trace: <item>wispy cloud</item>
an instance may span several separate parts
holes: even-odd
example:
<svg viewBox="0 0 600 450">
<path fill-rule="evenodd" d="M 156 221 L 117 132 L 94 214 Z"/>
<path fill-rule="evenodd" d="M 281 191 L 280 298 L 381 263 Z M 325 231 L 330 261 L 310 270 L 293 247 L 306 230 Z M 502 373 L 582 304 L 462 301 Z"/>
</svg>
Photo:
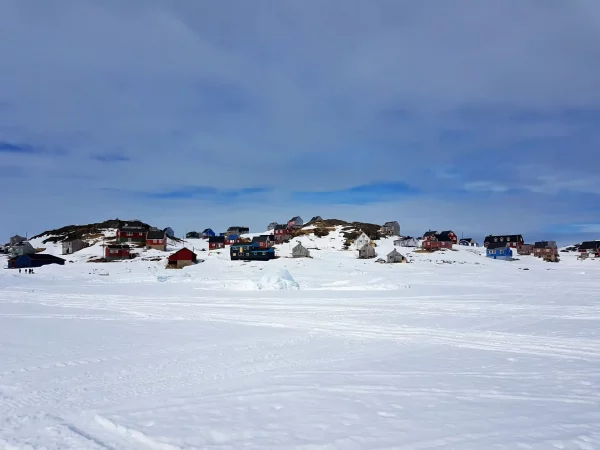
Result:
<svg viewBox="0 0 600 450">
<path fill-rule="evenodd" d="M 123 154 L 115 153 L 103 153 L 101 154 L 97 154 L 91 155 L 91 159 L 104 163 L 114 163 L 127 162 L 131 161 L 131 158 Z"/>
<path fill-rule="evenodd" d="M 11 153 L 20 154 L 18 153 L 28 154 L 39 153 L 39 149 L 37 149 L 31 146 L 27 145 L 16 144 L 8 142 L 0 142 L 0 153 Z"/>
<path fill-rule="evenodd" d="M 357 205 L 391 201 L 414 196 L 419 194 L 419 190 L 404 183 L 398 182 L 379 182 L 369 184 L 361 185 L 342 190 L 322 191 L 305 191 L 293 192 L 292 197 L 293 201 L 302 202 L 309 202 L 331 204 L 355 204 Z"/>
<path fill-rule="evenodd" d="M 241 200 L 269 193 L 271 189 L 262 187 L 258 187 L 235 189 L 223 189 L 207 186 L 188 186 L 172 190 L 158 191 L 141 193 L 140 195 L 147 198 L 167 200 L 188 199 L 198 199 L 216 202 L 226 200 Z"/>
</svg>

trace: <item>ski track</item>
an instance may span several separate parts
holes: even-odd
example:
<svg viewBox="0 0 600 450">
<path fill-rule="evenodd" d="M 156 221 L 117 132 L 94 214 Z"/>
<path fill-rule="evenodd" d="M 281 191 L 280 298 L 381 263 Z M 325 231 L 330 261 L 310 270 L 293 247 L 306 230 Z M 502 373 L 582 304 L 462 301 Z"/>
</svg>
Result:
<svg viewBox="0 0 600 450">
<path fill-rule="evenodd" d="M 497 294 L 507 287 L 487 277 L 465 288 L 465 274 L 420 270 L 436 277 L 429 283 L 407 285 L 357 268 L 343 276 L 366 277 L 366 284 L 354 286 L 352 277 L 324 283 L 297 276 L 308 289 L 287 293 L 211 291 L 210 285 L 230 286 L 241 281 L 208 279 L 170 285 L 145 286 L 143 276 L 116 282 L 81 283 L 76 276 L 26 288 L 6 282 L 0 292 L 0 449 L 147 449 L 151 450 L 269 448 L 307 450 L 352 449 L 570 449 L 597 450 L 600 443 L 600 288 L 590 281 L 574 282 L 568 296 L 564 296 L 564 281 L 552 281 L 535 289 L 514 289 L 508 297 Z M 137 286 L 122 293 L 125 285 Z"/>
</svg>

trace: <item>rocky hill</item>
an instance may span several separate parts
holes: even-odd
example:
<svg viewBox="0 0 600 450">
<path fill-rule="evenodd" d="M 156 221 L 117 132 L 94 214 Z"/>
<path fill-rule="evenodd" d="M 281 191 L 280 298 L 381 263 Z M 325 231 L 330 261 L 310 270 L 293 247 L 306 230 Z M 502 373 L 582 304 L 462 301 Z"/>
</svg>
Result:
<svg viewBox="0 0 600 450">
<path fill-rule="evenodd" d="M 104 237 L 104 231 L 118 228 L 126 223 L 132 226 L 147 228 L 151 226 L 139 220 L 130 220 L 110 219 L 103 222 L 83 225 L 70 225 L 62 227 L 58 229 L 44 231 L 30 239 L 45 238 L 42 243 L 57 243 L 72 239 L 92 240 Z"/>
<path fill-rule="evenodd" d="M 306 227 L 300 230 L 295 234 L 299 235 L 303 235 L 311 233 L 318 237 L 322 237 L 326 236 L 337 227 L 341 227 L 341 234 L 346 240 L 344 245 L 348 246 L 363 232 L 367 234 L 372 240 L 377 240 L 381 237 L 379 231 L 382 225 L 354 221 L 353 223 L 338 219 L 313 219 L 308 223 Z"/>
</svg>

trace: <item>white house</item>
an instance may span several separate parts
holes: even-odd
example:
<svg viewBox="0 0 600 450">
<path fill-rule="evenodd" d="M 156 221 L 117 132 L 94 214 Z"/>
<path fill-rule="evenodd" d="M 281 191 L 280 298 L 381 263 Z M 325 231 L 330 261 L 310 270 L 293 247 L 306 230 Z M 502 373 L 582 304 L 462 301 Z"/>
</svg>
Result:
<svg viewBox="0 0 600 450">
<path fill-rule="evenodd" d="M 395 240 L 394 243 L 395 246 L 406 247 L 418 247 L 419 245 L 419 240 L 415 238 L 411 237 L 402 237 L 402 238 Z"/>
<path fill-rule="evenodd" d="M 355 243 L 355 245 L 357 250 L 361 249 L 364 245 L 370 245 L 371 241 L 371 239 L 363 232 L 356 238 Z"/>
</svg>

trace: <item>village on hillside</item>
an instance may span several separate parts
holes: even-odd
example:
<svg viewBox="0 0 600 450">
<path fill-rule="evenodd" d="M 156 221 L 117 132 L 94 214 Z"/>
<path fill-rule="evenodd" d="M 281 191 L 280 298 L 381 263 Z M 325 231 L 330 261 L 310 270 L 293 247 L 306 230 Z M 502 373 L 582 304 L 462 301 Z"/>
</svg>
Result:
<svg viewBox="0 0 600 450">
<path fill-rule="evenodd" d="M 102 223 L 84 226 L 71 226 L 43 233 L 34 238 L 47 237 L 43 242 L 61 243 L 62 256 L 72 255 L 101 240 L 103 255 L 89 260 L 89 262 L 114 262 L 135 259 L 139 254 L 139 249 L 154 249 L 168 254 L 170 241 L 184 244 L 182 248 L 168 255 L 166 268 L 182 268 L 199 262 L 197 253 L 185 244 L 190 241 L 201 240 L 208 242 L 208 252 L 229 251 L 230 260 L 267 261 L 279 257 L 277 251 L 279 245 L 290 242 L 293 238 L 304 235 L 327 236 L 336 227 L 341 227 L 345 240 L 342 250 L 355 250 L 357 259 L 372 259 L 379 263 L 406 263 L 407 259 L 403 254 L 403 248 L 425 253 L 452 250 L 454 246 L 469 247 L 480 247 L 473 238 L 460 238 L 454 230 L 437 231 L 429 230 L 418 237 L 401 235 L 398 221 L 389 221 L 381 225 L 356 222 L 350 223 L 335 219 L 323 219 L 318 215 L 305 223 L 301 217 L 296 216 L 283 223 L 271 222 L 264 233 L 251 236 L 249 226 L 231 226 L 224 232 L 216 232 L 209 227 L 200 232 L 194 231 L 187 232 L 183 238 L 177 238 L 172 228 L 158 229 L 138 220 L 130 221 L 110 220 Z M 514 260 L 516 256 L 533 256 L 549 262 L 560 262 L 559 250 L 555 241 L 540 241 L 528 244 L 522 234 L 486 235 L 483 245 L 486 257 L 496 260 Z M 56 255 L 45 253 L 45 248 L 34 247 L 26 237 L 15 235 L 5 244 L 0 246 L 0 254 L 7 254 L 7 269 L 30 269 L 52 264 L 64 265 L 66 260 Z M 562 251 L 577 251 L 581 260 L 591 256 L 600 257 L 600 241 L 587 241 Z M 378 255 L 376 249 L 378 239 L 393 239 L 394 249 L 385 255 Z M 311 258 L 311 251 L 298 241 L 290 253 L 292 258 Z"/>
</svg>

